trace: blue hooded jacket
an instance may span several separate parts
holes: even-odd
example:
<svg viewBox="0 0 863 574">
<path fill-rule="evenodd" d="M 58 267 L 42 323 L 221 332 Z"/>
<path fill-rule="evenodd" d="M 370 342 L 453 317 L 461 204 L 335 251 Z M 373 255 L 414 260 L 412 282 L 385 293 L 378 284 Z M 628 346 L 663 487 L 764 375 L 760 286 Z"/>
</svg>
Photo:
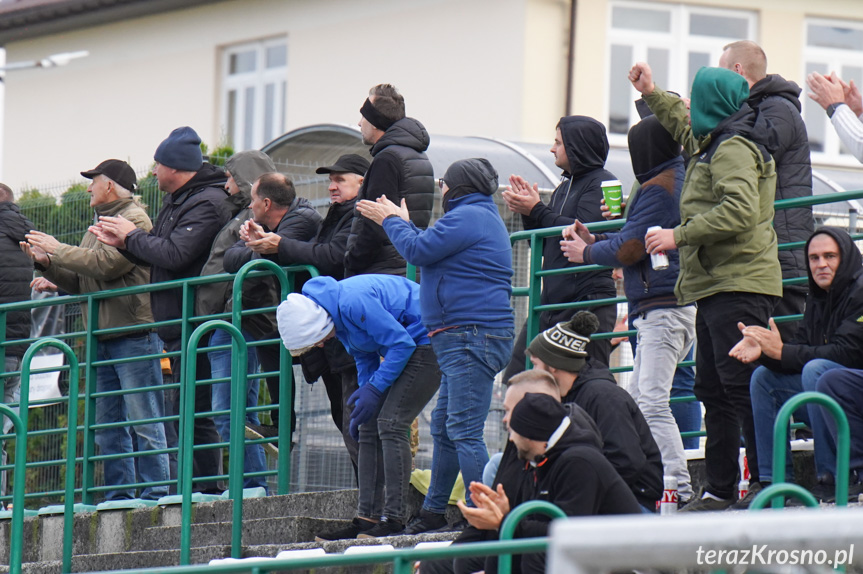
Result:
<svg viewBox="0 0 863 574">
<path fill-rule="evenodd" d="M 302 294 L 312 299 L 327 311 L 333 320 L 337 337 L 356 361 L 359 385 L 372 384 L 382 392 L 388 389 L 400 375 L 417 346 L 431 344 L 421 320 L 419 300 L 419 285 L 401 276 L 368 274 L 356 276 L 339 281 L 331 277 L 321 276 L 307 281 L 303 287 Z"/>
<path fill-rule="evenodd" d="M 511 305 L 512 251 L 509 236 L 492 197 L 481 193 L 472 193 L 451 200 L 448 211 L 427 230 L 422 231 L 413 224 L 396 217 L 384 219 L 383 226 L 388 236 L 399 252 L 408 262 L 421 268 L 420 299 L 423 321 L 429 331 L 452 326 L 477 325 L 490 328 L 514 328 L 514 318 Z"/>
</svg>

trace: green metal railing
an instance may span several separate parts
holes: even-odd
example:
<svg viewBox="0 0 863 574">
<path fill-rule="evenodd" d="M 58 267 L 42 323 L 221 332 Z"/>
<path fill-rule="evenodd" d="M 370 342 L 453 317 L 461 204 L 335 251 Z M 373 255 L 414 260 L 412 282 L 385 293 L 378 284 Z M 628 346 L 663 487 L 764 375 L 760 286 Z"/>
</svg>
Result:
<svg viewBox="0 0 863 574">
<path fill-rule="evenodd" d="M 69 397 L 67 401 L 67 416 L 65 476 L 62 563 L 62 572 L 71 572 L 74 518 L 76 446 L 78 401 L 71 397 L 78 397 L 78 360 L 70 347 L 66 343 L 49 337 L 34 343 L 29 347 L 22 358 L 21 377 L 21 396 L 19 404 L 19 426 L 26 434 L 29 408 L 30 365 L 37 352 L 46 347 L 57 347 L 64 355 L 70 367 L 69 382 Z M 24 445 L 24 454 L 19 463 L 18 454 L 22 447 L 16 442 L 16 457 L 14 474 L 16 481 L 14 487 L 16 494 L 24 489 L 24 484 L 17 481 L 26 471 L 26 439 Z M 16 523 L 16 512 L 20 512 L 18 534 L 23 536 L 24 495 L 22 491 L 20 498 L 15 498 L 13 509 L 13 528 Z M 10 567 L 21 564 L 12 561 L 12 552 L 13 546 L 10 550 Z M 13 532 L 12 540 L 17 539 Z"/>
<path fill-rule="evenodd" d="M 254 260 L 236 276 L 228 274 L 168 282 L 74 296 L 57 297 L 36 301 L 28 301 L 0 306 L 0 329 L 4 326 L 7 313 L 20 310 L 28 310 L 73 303 L 86 304 L 89 328 L 58 335 L 56 339 L 74 347 L 79 347 L 83 360 L 57 368 L 30 369 L 3 374 L 7 376 L 38 374 L 55 371 L 60 371 L 77 380 L 80 367 L 84 376 L 83 397 L 75 392 L 72 396 L 84 401 L 84 420 L 74 428 L 82 434 L 82 457 L 72 456 L 72 462 L 81 464 L 81 487 L 76 490 L 84 504 L 93 504 L 94 495 L 118 486 L 94 486 L 95 464 L 100 461 L 163 453 L 176 452 L 176 448 L 160 451 L 134 452 L 126 454 L 95 455 L 94 431 L 142 423 L 173 423 L 179 420 L 180 416 L 168 416 L 150 420 L 101 424 L 95 423 L 95 400 L 101 397 L 124 394 L 125 390 L 96 393 L 95 381 L 97 367 L 182 355 L 186 349 L 194 324 L 211 319 L 227 319 L 238 324 L 241 316 L 274 311 L 275 307 L 243 311 L 241 300 L 237 301 L 232 314 L 224 313 L 203 317 L 194 316 L 194 288 L 211 282 L 235 281 L 237 286 L 235 293 L 241 293 L 240 285 L 248 278 L 266 277 L 275 274 L 279 280 L 283 297 L 293 288 L 293 276 L 300 272 L 318 276 L 317 270 L 309 266 L 295 266 L 282 269 L 273 263 L 265 260 Z M 182 316 L 177 319 L 148 325 L 106 329 L 98 329 L 99 303 L 104 299 L 177 288 L 184 289 Z M 170 353 L 101 361 L 97 360 L 97 339 L 102 336 L 148 331 L 163 325 L 180 325 L 186 333 L 181 350 Z M 278 372 L 257 374 L 256 377 L 280 375 L 280 404 L 255 407 L 259 410 L 282 409 L 289 412 L 291 399 L 292 369 L 286 368 Z M 290 482 L 290 459 L 280 456 L 278 471 L 267 471 L 278 476 L 278 493 L 288 493 Z M 182 388 L 180 381 L 138 389 L 137 392 L 155 391 L 159 392 Z M 34 339 L 0 342 L 0 361 L 5 358 L 6 349 L 12 345 L 31 344 L 41 341 Z M 63 491 L 50 490 L 27 492 L 26 499 L 62 495 Z M 65 433 L 60 428 L 30 431 L 30 438 Z M 63 464 L 68 457 L 61 459 L 27 463 L 29 468 Z M 290 425 L 280 425 L 280 444 L 290 444 Z M 30 406 L 59 402 L 68 402 L 68 397 L 59 400 L 51 399 L 32 402 Z M 128 486 L 134 488 L 156 486 L 164 483 L 136 483 Z M 280 342 L 275 339 L 253 342 L 250 347 Z M 230 411 L 202 413 L 206 416 L 231 413 Z M 6 471 L 14 468 L 11 463 L 0 468 Z M 217 443 L 215 447 L 228 447 L 230 443 Z M 210 347 L 199 351 L 219 350 L 219 347 Z M 14 438 L 14 434 L 7 434 L 0 439 Z M 209 383 L 226 381 L 228 379 L 205 381 Z M 263 439 L 259 442 L 271 442 L 276 439 Z M 224 475 L 213 479 L 230 478 Z M 76 416 L 70 420 L 77 424 Z M 2 500 L 11 499 L 7 494 Z M 210 449 L 214 445 L 203 445 Z M 282 364 L 290 365 L 289 360 Z"/>
<path fill-rule="evenodd" d="M 411 574 L 414 562 L 424 560 L 450 560 L 462 557 L 491 556 L 501 556 L 498 568 L 499 574 L 510 574 L 512 555 L 517 554 L 547 552 L 549 537 L 518 539 L 512 538 L 518 523 L 526 516 L 532 514 L 543 514 L 552 518 L 566 518 L 565 513 L 556 505 L 543 501 L 530 501 L 517 506 L 508 514 L 501 527 L 501 535 L 498 541 L 463 544 L 454 544 L 444 548 L 415 549 L 411 548 L 388 550 L 351 555 L 335 554 L 321 556 L 275 559 L 260 559 L 243 563 L 165 567 L 136 570 L 141 574 L 228 574 L 251 571 L 255 574 L 263 574 L 270 572 L 347 567 L 388 563 L 393 563 L 393 574 Z M 129 571 L 120 570 L 105 572 L 101 574 L 125 574 Z"/>
<path fill-rule="evenodd" d="M 5 416 L 11 420 L 15 431 L 16 443 L 15 458 L 22 461 L 21 465 L 17 463 L 14 468 L 14 480 L 12 500 L 13 504 L 10 529 L 9 556 L 10 574 L 20 574 L 23 566 L 23 534 L 24 512 L 25 477 L 26 469 L 23 463 L 26 459 L 27 449 L 27 434 L 26 425 L 12 407 L 0 403 L 0 420 Z"/>
<path fill-rule="evenodd" d="M 847 418 L 841 407 L 834 399 L 823 393 L 809 391 L 797 394 L 788 399 L 778 413 L 774 423 L 773 440 L 773 477 L 774 486 L 789 486 L 786 482 L 786 455 L 788 428 L 791 416 L 800 407 L 807 404 L 817 404 L 827 408 L 834 420 L 837 428 L 836 447 L 836 460 L 835 493 L 837 506 L 847 506 L 848 500 L 850 445 L 850 432 Z M 770 496 L 764 496 L 765 502 L 772 499 L 772 508 L 783 508 L 784 498 L 777 489 L 770 492 Z M 787 493 L 801 496 L 800 492 L 792 487 L 797 485 L 790 485 Z M 758 493 L 760 498 L 765 493 Z"/>
<path fill-rule="evenodd" d="M 607 270 L 612 268 L 599 265 L 581 265 L 560 269 L 542 270 L 542 253 L 546 238 L 560 237 L 566 226 L 528 230 L 511 234 L 510 239 L 512 244 L 521 241 L 529 240 L 528 286 L 513 287 L 513 297 L 528 297 L 527 340 L 529 342 L 539 333 L 539 319 L 542 312 L 569 309 L 577 310 L 604 305 L 616 304 L 626 302 L 626 297 L 620 297 L 554 304 L 541 305 L 541 279 L 548 276 L 567 275 L 600 270 Z M 781 200 L 775 202 L 773 207 L 777 210 L 797 208 L 863 198 L 863 190 L 856 190 L 823 195 Z M 610 221 L 587 223 L 586 227 L 593 233 L 619 230 L 625 223 L 625 218 Z M 591 339 L 603 339 L 636 336 L 635 329 L 616 332 L 601 332 L 593 334 Z M 805 246 L 805 242 L 781 243 L 778 249 L 785 250 L 799 249 Z M 777 317 L 777 323 L 796 321 L 802 319 L 802 314 Z M 806 277 L 783 279 L 783 285 L 803 284 L 807 281 Z M 689 402 L 697 400 L 694 396 L 671 398 L 671 403 Z M 705 436 L 705 431 L 680 433 L 683 438 Z M 611 372 L 615 373 L 632 371 L 632 366 L 611 368 Z M 677 365 L 681 367 L 693 366 L 695 361 L 684 361 Z M 852 233 L 852 238 L 856 240 L 863 239 L 863 234 Z M 530 368 L 529 359 L 526 359 L 526 367 Z"/>
</svg>

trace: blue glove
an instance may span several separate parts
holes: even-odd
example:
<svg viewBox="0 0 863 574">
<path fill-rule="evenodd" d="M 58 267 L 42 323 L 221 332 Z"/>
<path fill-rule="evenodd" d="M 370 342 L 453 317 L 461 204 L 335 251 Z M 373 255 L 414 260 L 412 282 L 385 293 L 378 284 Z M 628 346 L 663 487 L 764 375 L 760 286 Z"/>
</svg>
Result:
<svg viewBox="0 0 863 574">
<path fill-rule="evenodd" d="M 350 428 L 351 435 L 358 441 L 358 426 L 367 423 L 372 417 L 376 415 L 380 407 L 383 393 L 371 384 L 367 383 L 362 386 L 349 397 L 347 404 L 353 408 L 351 415 Z"/>
</svg>

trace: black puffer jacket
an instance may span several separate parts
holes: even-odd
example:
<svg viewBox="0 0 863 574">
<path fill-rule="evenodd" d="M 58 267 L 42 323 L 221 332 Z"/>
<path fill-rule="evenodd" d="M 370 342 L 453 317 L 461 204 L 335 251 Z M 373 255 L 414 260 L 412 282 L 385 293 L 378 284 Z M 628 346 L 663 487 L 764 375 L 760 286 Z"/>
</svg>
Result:
<svg viewBox="0 0 863 574">
<path fill-rule="evenodd" d="M 568 225 L 576 219 L 584 223 L 604 221 L 600 208 L 602 196 L 601 182 L 617 178 L 603 167 L 608 155 L 609 146 L 604 125 L 587 116 L 568 116 L 561 119 L 560 128 L 563 142 L 572 172 L 564 172 L 562 182 L 552 194 L 548 206 L 540 201 L 527 216 L 522 216 L 523 227 L 527 230 Z M 541 304 L 554 304 L 601 298 L 615 297 L 616 293 L 610 270 L 548 277 L 544 277 Z M 543 269 L 557 269 L 580 266 L 569 261 L 561 251 L 558 237 L 552 237 L 545 240 L 543 251 Z M 541 317 L 540 329 L 546 328 L 559 319 L 560 312 L 544 312 Z M 569 309 L 566 313 L 570 317 L 575 311 Z"/>
<path fill-rule="evenodd" d="M 768 119 L 772 127 L 771 144 L 767 146 L 776 164 L 777 179 L 775 200 L 812 196 L 812 177 L 809 142 L 806 128 L 800 113 L 801 105 L 799 98 L 801 90 L 796 83 L 785 80 L 781 75 L 771 74 L 753 85 L 750 90 L 749 105 Z M 779 244 L 804 241 L 814 232 L 814 220 L 811 207 L 775 210 L 774 226 Z M 783 278 L 804 277 L 808 267 L 803 249 L 778 251 Z"/>
<path fill-rule="evenodd" d="M 33 261 L 19 248 L 19 242 L 26 240 L 24 235 L 34 228 L 33 223 L 21 214 L 17 205 L 9 201 L 0 203 L 0 304 L 12 303 L 30 300 L 31 296 L 30 282 L 33 278 Z M 31 326 L 30 314 L 28 310 L 9 313 L 6 318 L 6 340 L 23 339 L 29 338 Z M 26 350 L 26 346 L 6 347 L 6 353 L 11 356 L 21 357 Z"/>
<path fill-rule="evenodd" d="M 434 174 L 432 165 L 425 153 L 429 146 L 430 138 L 423 125 L 415 119 L 406 117 L 394 123 L 371 148 L 370 152 L 373 158 L 357 198 L 373 201 L 384 194 L 397 205 L 405 198 L 412 222 L 423 230 L 429 225 L 434 199 Z M 345 256 L 345 277 L 367 273 L 379 273 L 404 275 L 406 271 L 405 261 L 392 244 L 381 226 L 357 214 L 353 221 Z"/>
<path fill-rule="evenodd" d="M 817 231 L 831 236 L 839 244 L 840 262 L 829 290 L 825 291 L 816 284 L 807 265 L 809 281 L 809 294 L 806 301 L 803 319 L 795 336 L 783 345 L 780 361 L 773 360 L 763 355 L 759 362 L 773 370 L 790 373 L 801 373 L 806 363 L 814 359 L 826 359 L 839 363 L 848 368 L 863 369 L 863 258 L 848 234 L 843 230 L 831 227 L 822 227 Z M 805 247 L 804 253 L 808 251 L 811 237 Z"/>
<path fill-rule="evenodd" d="M 279 245 L 279 259 L 281 264 L 307 264 L 314 265 L 322 275 L 328 275 L 340 280 L 344 278 L 344 261 L 347 242 L 354 214 L 356 199 L 339 203 L 335 203 L 331 205 L 315 238 L 311 241 L 290 240 L 283 238 Z"/>
<path fill-rule="evenodd" d="M 579 374 L 569 393 L 561 399 L 565 403 L 574 402 L 583 408 L 595 421 L 603 438 L 603 453 L 628 486 L 640 504 L 651 509 L 663 494 L 663 469 L 660 452 L 643 415 L 629 393 L 617 385 L 609 370 L 603 366 L 594 365 L 589 360 Z"/>
<path fill-rule="evenodd" d="M 174 192 L 165 196 L 161 210 L 151 233 L 138 229 L 127 235 L 125 255 L 134 263 L 151 265 L 151 283 L 156 283 L 199 276 L 209 255 L 214 238 L 230 218 L 225 200 L 227 196 L 224 186 L 227 178 L 220 168 L 205 163 L 191 180 Z M 180 318 L 182 313 L 182 289 L 171 289 L 151 292 L 151 304 L 154 320 L 159 321 Z M 179 325 L 158 328 L 157 332 L 164 342 L 180 339 L 181 329 Z"/>
</svg>

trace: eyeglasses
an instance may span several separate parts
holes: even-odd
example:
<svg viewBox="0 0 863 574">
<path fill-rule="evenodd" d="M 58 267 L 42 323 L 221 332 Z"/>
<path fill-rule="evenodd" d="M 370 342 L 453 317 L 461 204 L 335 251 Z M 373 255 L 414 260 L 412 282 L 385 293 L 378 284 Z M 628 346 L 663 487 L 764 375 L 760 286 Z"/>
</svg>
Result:
<svg viewBox="0 0 863 574">
<path fill-rule="evenodd" d="M 439 179 L 439 180 L 438 184 L 441 191 L 442 191 L 445 184 L 445 182 L 443 179 Z"/>
</svg>

